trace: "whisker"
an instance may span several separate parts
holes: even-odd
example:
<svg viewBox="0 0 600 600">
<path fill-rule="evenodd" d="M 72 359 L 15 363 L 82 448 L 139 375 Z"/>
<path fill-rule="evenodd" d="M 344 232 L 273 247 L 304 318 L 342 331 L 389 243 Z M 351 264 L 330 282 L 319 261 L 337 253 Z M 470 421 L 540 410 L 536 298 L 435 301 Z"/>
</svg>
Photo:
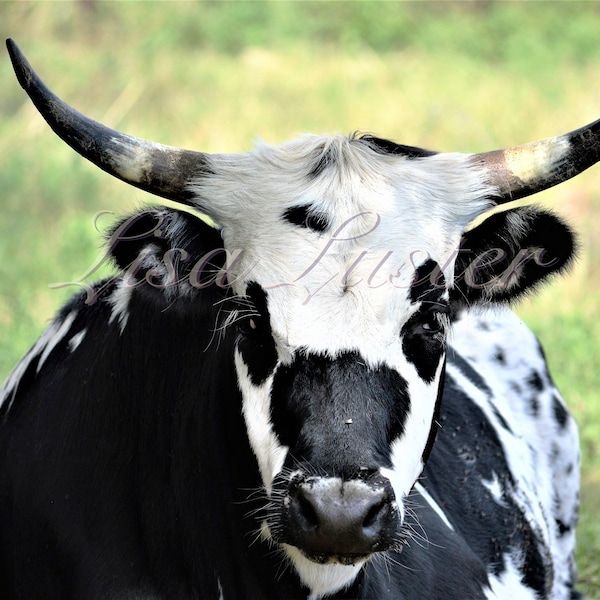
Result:
<svg viewBox="0 0 600 600">
<path fill-rule="evenodd" d="M 260 316 L 250 298 L 238 295 L 226 295 L 228 296 L 214 302 L 213 306 L 217 309 L 214 326 L 211 330 L 211 337 L 205 349 L 206 352 L 215 340 L 217 340 L 217 350 L 220 346 L 220 344 L 229 328 L 240 320 L 254 316 Z"/>
<path fill-rule="evenodd" d="M 417 569 L 412 568 L 405 564 L 398 558 L 393 558 L 390 552 L 384 552 L 374 558 L 378 559 L 383 560 L 386 565 L 386 570 L 389 576 L 390 571 L 389 570 L 389 566 L 392 565 L 400 567 L 403 569 L 413 572 L 417 572 Z"/>
</svg>

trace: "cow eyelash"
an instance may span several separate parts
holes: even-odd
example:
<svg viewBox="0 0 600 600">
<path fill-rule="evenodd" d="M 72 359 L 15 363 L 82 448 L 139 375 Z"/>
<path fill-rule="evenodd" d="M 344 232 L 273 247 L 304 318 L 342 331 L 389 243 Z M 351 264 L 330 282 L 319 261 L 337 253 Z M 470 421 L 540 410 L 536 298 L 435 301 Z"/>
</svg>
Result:
<svg viewBox="0 0 600 600">
<path fill-rule="evenodd" d="M 249 298 L 241 296 L 235 296 L 233 297 L 228 297 L 218 303 L 220 305 L 218 310 L 217 323 L 215 330 L 223 334 L 229 327 L 234 326 L 239 327 L 248 321 L 252 321 L 249 327 L 250 331 L 255 329 L 258 325 L 261 316 L 257 309 Z"/>
<path fill-rule="evenodd" d="M 450 314 L 450 307 L 446 304 L 441 302 L 433 301 L 422 301 L 423 310 L 427 311 L 431 311 L 437 313 L 446 314 Z"/>
<path fill-rule="evenodd" d="M 237 317 L 235 323 L 240 333 L 244 335 L 251 335 L 259 330 L 262 318 L 262 316 L 252 301 L 247 297 L 239 297 L 240 307 L 237 311 Z"/>
</svg>

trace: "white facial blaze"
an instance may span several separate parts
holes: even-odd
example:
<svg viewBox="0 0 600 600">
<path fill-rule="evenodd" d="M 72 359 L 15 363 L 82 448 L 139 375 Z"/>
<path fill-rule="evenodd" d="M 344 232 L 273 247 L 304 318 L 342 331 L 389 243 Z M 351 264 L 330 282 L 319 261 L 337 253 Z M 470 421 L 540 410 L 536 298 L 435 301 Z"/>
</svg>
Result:
<svg viewBox="0 0 600 600">
<path fill-rule="evenodd" d="M 381 469 L 382 474 L 390 480 L 395 493 L 399 508 L 404 518 L 403 498 L 407 497 L 414 484 L 420 475 L 423 468 L 422 456 L 431 430 L 440 377 L 443 366 L 443 359 L 441 359 L 433 382 L 429 384 L 420 379 L 416 375 L 408 381 L 409 387 L 410 409 L 405 422 L 404 433 L 392 443 L 392 469 Z"/>
<path fill-rule="evenodd" d="M 262 385 L 256 386 L 251 382 L 247 367 L 238 351 L 235 352 L 235 363 L 238 375 L 238 382 L 242 395 L 242 411 L 245 422 L 250 443 L 257 460 L 262 480 L 267 493 L 271 493 L 273 479 L 281 470 L 287 454 L 288 448 L 280 444 L 274 431 L 270 415 L 270 394 L 273 378 L 269 377 Z"/>
</svg>

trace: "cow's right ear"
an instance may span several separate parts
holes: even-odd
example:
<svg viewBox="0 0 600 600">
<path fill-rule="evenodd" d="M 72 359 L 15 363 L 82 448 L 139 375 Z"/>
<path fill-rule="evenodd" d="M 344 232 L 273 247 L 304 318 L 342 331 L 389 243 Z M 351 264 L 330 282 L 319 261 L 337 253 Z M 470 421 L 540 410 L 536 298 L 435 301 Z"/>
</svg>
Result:
<svg viewBox="0 0 600 600">
<path fill-rule="evenodd" d="M 570 266 L 577 250 L 573 234 L 567 225 L 554 215 L 537 207 L 521 207 L 495 214 L 464 234 L 461 241 L 460 251 L 456 259 L 454 285 L 450 292 L 452 301 L 456 306 L 498 302 L 508 303 L 521 297 L 555 274 L 560 273 Z"/>
<path fill-rule="evenodd" d="M 212 286 L 216 279 L 216 275 L 225 263 L 225 252 L 222 239 L 218 231 L 197 217 L 186 212 L 166 208 L 146 210 L 132 215 L 120 221 L 108 232 L 107 239 L 108 253 L 123 273 L 129 284 L 139 288 L 160 292 L 169 299 L 186 295 L 194 289 L 203 289 Z"/>
</svg>

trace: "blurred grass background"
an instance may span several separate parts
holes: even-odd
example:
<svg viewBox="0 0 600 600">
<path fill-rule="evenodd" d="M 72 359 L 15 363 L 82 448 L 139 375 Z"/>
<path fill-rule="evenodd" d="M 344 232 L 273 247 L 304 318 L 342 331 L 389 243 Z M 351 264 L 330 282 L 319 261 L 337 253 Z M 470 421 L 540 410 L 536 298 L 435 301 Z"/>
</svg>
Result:
<svg viewBox="0 0 600 600">
<path fill-rule="evenodd" d="M 595 2 L 190 2 L 78 2 L 0 2 L 0 35 L 14 38 L 52 89 L 80 111 L 125 132 L 173 145 L 212 152 L 246 151 L 258 136 L 274 144 L 303 132 L 326 133 L 372 132 L 405 143 L 440 150 L 470 152 L 489 150 L 562 133 L 600 118 L 600 4 Z M 75 284 L 57 289 L 48 284 L 80 281 L 102 256 L 99 232 L 114 218 L 98 211 L 124 212 L 154 199 L 111 178 L 85 162 L 54 136 L 32 107 L 16 81 L 6 53 L 0 53 L 0 381 L 35 340 L 60 304 L 77 289 Z M 600 598 L 600 417 L 599 384 L 600 316 L 597 310 L 600 286 L 600 165 L 576 178 L 536 197 L 566 217 L 580 233 L 581 256 L 573 272 L 517 307 L 520 314 L 540 337 L 546 349 L 551 371 L 581 427 L 583 470 L 582 504 L 578 556 L 580 587 L 591 598 Z M 103 265 L 88 281 L 107 271 Z"/>
</svg>

